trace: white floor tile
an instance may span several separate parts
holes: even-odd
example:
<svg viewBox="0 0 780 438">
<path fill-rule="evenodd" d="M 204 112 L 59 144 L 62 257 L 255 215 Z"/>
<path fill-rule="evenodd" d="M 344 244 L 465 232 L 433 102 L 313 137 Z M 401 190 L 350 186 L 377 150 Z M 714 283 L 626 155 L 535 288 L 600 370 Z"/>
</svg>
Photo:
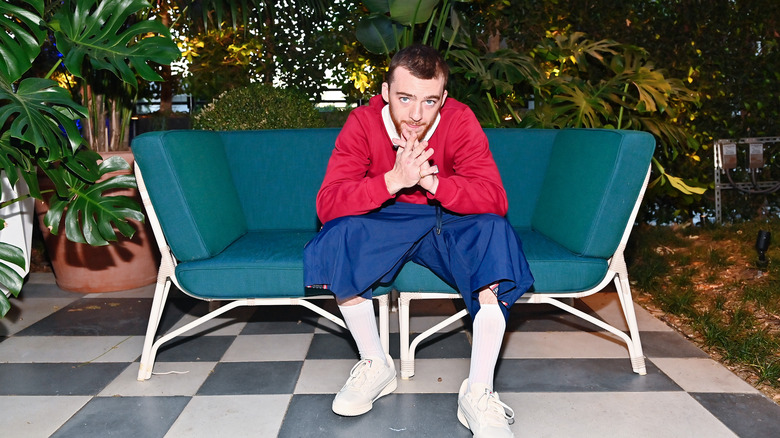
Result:
<svg viewBox="0 0 780 438">
<path fill-rule="evenodd" d="M 241 333 L 245 326 L 247 321 L 257 309 L 255 306 L 240 306 L 240 307 L 232 309 L 221 315 L 206 322 L 187 332 L 187 336 L 203 335 L 220 336 L 235 336 Z M 176 324 L 176 328 L 181 327 L 189 323 L 198 319 L 201 315 L 188 313 L 181 318 Z M 206 302 L 197 304 L 201 306 L 208 306 Z"/>
<path fill-rule="evenodd" d="M 307 334 L 286 334 L 264 335 L 244 335 L 237 337 L 220 361 L 227 362 L 270 361 L 291 361 L 304 360 L 313 338 L 312 332 Z"/>
<path fill-rule="evenodd" d="M 216 366 L 216 362 L 157 362 L 154 368 L 154 373 L 150 379 L 143 381 L 138 381 L 138 363 L 133 363 L 101 392 L 99 396 L 190 396 L 195 394 Z"/>
<path fill-rule="evenodd" d="M 668 376 L 674 380 L 678 385 L 688 392 L 759 393 L 759 391 L 726 368 L 714 360 L 705 358 L 655 358 L 651 361 Z"/>
<path fill-rule="evenodd" d="M 305 360 L 294 391 L 295 394 L 334 394 L 339 391 L 346 381 L 352 368 L 358 361 L 345 359 L 343 360 Z M 396 369 L 399 365 L 396 360 Z"/>
<path fill-rule="evenodd" d="M 624 358 L 628 359 L 628 351 L 626 346 L 620 339 L 606 332 L 590 332 L 569 331 L 565 332 L 509 332 L 505 335 L 501 358 Z"/>
<path fill-rule="evenodd" d="M 30 272 L 28 276 L 26 284 L 56 284 L 56 279 L 53 273 L 49 272 Z"/>
<path fill-rule="evenodd" d="M 49 436 L 62 426 L 61 425 L 71 417 L 92 398 L 88 396 L 0 396 L 0 429 L 4 438 L 18 438 L 41 437 Z"/>
<path fill-rule="evenodd" d="M 131 362 L 139 357 L 143 346 L 143 337 L 139 336 L 21 336 L 10 338 L 0 344 L 0 362 L 39 363 L 74 362 Z"/>
<path fill-rule="evenodd" d="M 628 330 L 617 293 L 613 291 L 611 292 L 601 292 L 581 299 L 605 321 L 620 330 L 626 331 Z M 638 328 L 642 331 L 673 331 L 673 329 L 653 316 L 639 305 L 635 304 L 634 307 L 637 319 Z"/>
<path fill-rule="evenodd" d="M 152 284 L 133 289 L 122 291 L 99 293 L 95 293 L 85 294 L 84 297 L 89 298 L 154 298 L 155 286 L 156 286 L 153 282 Z"/>
<path fill-rule="evenodd" d="M 326 318 L 322 317 L 317 319 L 316 327 L 314 333 L 341 333 L 347 331 L 347 329 L 340 326 Z M 340 317 L 340 314 L 335 315 Z M 377 325 L 378 323 L 378 316 L 377 318 Z"/>
<path fill-rule="evenodd" d="M 182 437 L 203 438 L 222 437 L 271 437 L 276 436 L 281 426 L 291 395 L 246 395 L 242 396 L 233 395 L 229 396 L 199 396 L 193 398 L 180 415 L 165 437 L 177 438 Z"/>
<path fill-rule="evenodd" d="M 685 392 L 648 392 L 644 393 L 500 393 L 501 400 L 515 410 L 515 424 L 511 427 L 517 436 L 597 438 L 654 438 L 658 437 L 671 438 L 705 437 L 710 438 L 732 438 L 737 436 Z"/>
</svg>

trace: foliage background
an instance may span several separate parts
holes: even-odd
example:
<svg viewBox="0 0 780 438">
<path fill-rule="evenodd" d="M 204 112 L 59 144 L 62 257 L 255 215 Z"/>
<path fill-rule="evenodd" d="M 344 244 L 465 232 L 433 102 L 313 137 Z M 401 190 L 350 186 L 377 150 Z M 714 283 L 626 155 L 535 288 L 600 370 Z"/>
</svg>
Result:
<svg viewBox="0 0 780 438">
<path fill-rule="evenodd" d="M 451 93 L 470 104 L 486 126 L 557 126 L 562 123 L 651 130 L 660 138 L 653 177 L 657 182 L 646 196 L 644 220 L 685 221 L 713 209 L 712 143 L 717 139 L 780 135 L 780 55 L 778 51 L 780 3 L 773 0 L 509 0 L 416 0 L 421 4 L 435 3 L 433 27 L 424 21 L 412 26 L 412 33 L 395 23 L 408 43 L 439 33 L 444 37 L 439 45 L 453 65 Z M 378 92 L 390 53 L 371 53 L 356 39 L 356 32 L 366 17 L 415 3 L 411 0 L 284 0 L 276 2 L 259 0 L 158 0 L 191 63 L 181 82 L 183 89 L 206 101 L 231 88 L 256 81 L 301 90 L 317 103 L 325 87 L 342 88 L 350 103 L 359 103 Z M 632 62 L 656 75 L 652 86 L 662 91 L 652 98 L 663 104 L 654 110 L 630 101 L 638 98 L 632 79 L 619 78 L 618 64 Z M 763 205 L 777 205 L 776 195 L 751 196 L 727 194 L 728 218 L 752 218 Z M 566 99 L 590 106 L 591 119 L 561 117 Z M 773 150 L 767 160 L 772 168 L 778 163 Z M 780 169 L 767 169 L 767 174 L 780 174 Z M 393 20 L 393 12 L 383 14 Z"/>
<path fill-rule="evenodd" d="M 268 84 L 256 83 L 247 86 L 226 91 L 209 104 L 203 108 L 194 116 L 193 125 L 194 129 L 219 130 L 291 129 L 296 128 L 311 128 L 322 127 L 324 123 L 320 115 L 308 99 L 306 95 L 296 90 L 276 88 Z"/>
</svg>

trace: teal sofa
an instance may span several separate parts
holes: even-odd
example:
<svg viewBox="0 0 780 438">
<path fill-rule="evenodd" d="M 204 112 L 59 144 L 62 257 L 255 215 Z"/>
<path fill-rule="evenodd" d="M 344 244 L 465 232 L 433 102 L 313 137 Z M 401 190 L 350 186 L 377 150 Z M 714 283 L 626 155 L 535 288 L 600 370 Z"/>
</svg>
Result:
<svg viewBox="0 0 780 438">
<path fill-rule="evenodd" d="M 303 288 L 302 248 L 320 229 L 314 201 L 339 129 L 315 129 L 248 131 L 174 131 L 146 133 L 132 141 L 140 193 L 163 256 L 139 371 L 139 381 L 150 378 L 157 350 L 162 344 L 235 307 L 251 305 L 302 305 L 344 327 L 343 321 L 315 302 L 332 297 L 326 291 Z M 530 303 L 549 303 L 586 319 L 616 335 L 627 344 L 634 371 L 643 374 L 645 367 L 622 253 L 646 183 L 655 143 L 651 134 L 633 131 L 585 129 L 546 130 L 542 129 L 488 129 L 487 134 L 509 198 L 508 218 L 520 235 L 536 284 L 521 300 Z M 458 298 L 455 290 L 421 266 L 409 263 L 390 284 L 379 286 L 374 295 L 378 302 L 380 333 L 385 349 L 389 346 L 389 291 L 398 291 L 402 377 L 413 376 L 414 349 L 421 340 L 466 314 L 461 311 L 409 342 L 409 309 L 411 299 Z M 206 315 L 155 340 L 171 284 L 192 296 L 205 300 L 226 302 Z M 628 334 L 572 307 L 559 298 L 576 298 L 600 291 L 612 281 L 617 286 L 629 330 Z"/>
</svg>

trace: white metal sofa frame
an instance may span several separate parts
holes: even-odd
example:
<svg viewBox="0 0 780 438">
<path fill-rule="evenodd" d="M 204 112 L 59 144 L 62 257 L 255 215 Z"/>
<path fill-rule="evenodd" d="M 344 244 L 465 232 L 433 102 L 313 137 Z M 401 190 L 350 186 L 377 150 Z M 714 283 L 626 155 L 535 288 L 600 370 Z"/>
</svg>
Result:
<svg viewBox="0 0 780 438">
<path fill-rule="evenodd" d="M 609 261 L 607 272 L 599 284 L 591 289 L 573 293 L 546 293 L 537 291 L 524 294 L 517 303 L 550 304 L 589 322 L 617 336 L 627 345 L 633 371 L 641 375 L 647 375 L 646 367 L 640 339 L 638 326 L 629 284 L 627 268 L 624 257 L 624 251 L 649 180 L 650 168 L 648 171 L 617 249 Z M 414 359 L 416 350 L 421 342 L 469 314 L 467 309 L 463 309 L 421 333 L 410 344 L 410 302 L 414 299 L 458 299 L 460 295 L 454 292 L 399 292 L 398 305 L 399 316 L 401 378 L 408 379 L 415 375 Z M 627 334 L 602 320 L 594 317 L 561 301 L 560 299 L 581 298 L 597 293 L 606 287 L 610 281 L 614 282 L 626 322 L 629 330 Z"/>
<path fill-rule="evenodd" d="M 308 296 L 304 298 L 253 298 L 232 300 L 203 316 L 164 335 L 155 341 L 155 339 L 167 300 L 171 284 L 173 284 L 186 294 L 202 300 L 204 299 L 188 291 L 180 285 L 175 276 L 175 268 L 178 263 L 170 249 L 151 201 L 139 167 L 136 165 L 134 169 L 140 195 L 161 254 L 161 263 L 157 278 L 153 301 L 143 347 L 138 376 L 139 382 L 152 377 L 155 359 L 159 348 L 167 342 L 237 307 L 246 306 L 298 305 L 309 309 L 333 322 L 343 328 L 347 328 L 342 319 L 309 301 L 320 299 L 333 299 L 333 295 L 329 293 L 318 296 Z M 381 342 L 385 352 L 389 351 L 389 294 L 375 296 L 379 306 L 379 326 Z"/>
</svg>

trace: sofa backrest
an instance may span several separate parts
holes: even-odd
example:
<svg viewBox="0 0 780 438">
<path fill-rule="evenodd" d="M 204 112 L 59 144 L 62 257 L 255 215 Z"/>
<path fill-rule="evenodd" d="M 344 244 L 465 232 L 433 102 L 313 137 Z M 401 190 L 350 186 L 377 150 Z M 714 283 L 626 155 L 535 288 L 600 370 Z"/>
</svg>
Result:
<svg viewBox="0 0 780 438">
<path fill-rule="evenodd" d="M 593 129 L 564 129 L 557 132 L 550 160 L 532 219 L 531 227 L 579 255 L 606 258 L 613 255 L 618 246 L 646 177 L 655 146 L 655 138 L 646 132 Z"/>
<path fill-rule="evenodd" d="M 319 226 L 315 202 L 339 128 L 249 131 L 173 131 L 148 133 L 134 138 L 132 148 L 169 244 L 177 259 L 185 261 L 212 257 L 249 230 L 270 229 L 316 230 Z M 509 219 L 513 226 L 536 229 L 574 252 L 585 256 L 610 257 L 617 247 L 643 183 L 655 145 L 653 136 L 643 132 L 591 129 L 487 129 L 486 133 L 509 198 Z"/>
<path fill-rule="evenodd" d="M 247 231 L 247 226 L 238 194 L 234 186 L 226 152 L 219 134 L 213 132 L 195 131 L 148 132 L 133 139 L 132 148 L 136 162 L 142 173 L 151 199 L 170 247 L 176 258 L 182 261 L 188 261 L 208 258 L 217 254 Z"/>
<path fill-rule="evenodd" d="M 551 129 L 485 129 L 486 133 L 493 156 L 502 178 L 509 202 L 508 219 L 513 226 L 521 228 L 530 228 L 532 218 L 538 199 L 547 169 L 555 137 L 559 131 Z"/>
<path fill-rule="evenodd" d="M 271 229 L 317 230 L 319 225 L 316 212 L 316 195 L 323 181 L 328 162 L 340 129 L 336 128 L 296 129 L 249 131 L 225 131 L 219 133 L 225 145 L 234 183 L 250 230 Z"/>
</svg>

